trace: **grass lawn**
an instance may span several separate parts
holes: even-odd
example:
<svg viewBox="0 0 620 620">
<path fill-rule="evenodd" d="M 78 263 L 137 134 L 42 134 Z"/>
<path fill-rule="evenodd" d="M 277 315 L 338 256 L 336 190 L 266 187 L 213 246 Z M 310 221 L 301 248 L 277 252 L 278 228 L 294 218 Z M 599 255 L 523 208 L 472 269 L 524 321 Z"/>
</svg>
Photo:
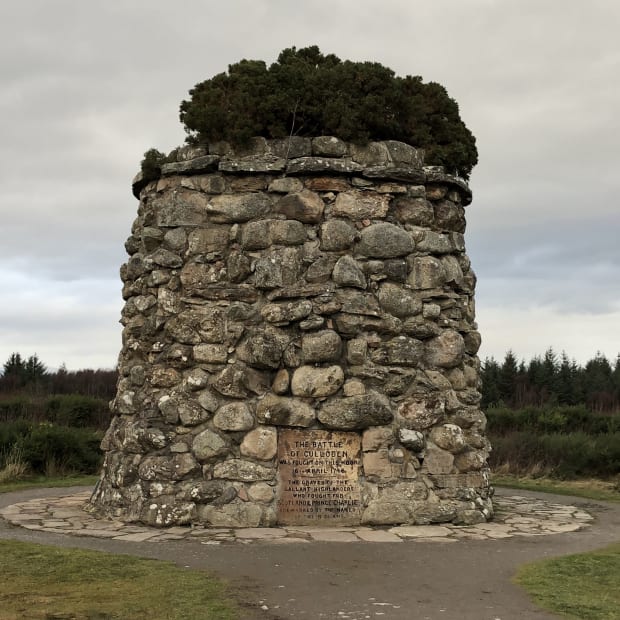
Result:
<svg viewBox="0 0 620 620">
<path fill-rule="evenodd" d="M 7 620 L 22 618 L 42 619 L 55 617 L 98 620 L 108 619 L 149 620 L 200 618 L 216 620 L 231 620 L 239 618 L 239 610 L 223 584 L 207 572 L 180 568 L 171 563 L 97 552 L 69 549 L 12 541 L 0 541 L 0 619 Z"/>
<path fill-rule="evenodd" d="M 574 496 L 598 500 L 620 502 L 620 490 L 616 483 L 592 479 L 578 480 L 558 480 L 547 478 L 525 478 L 502 474 L 493 474 L 490 481 L 495 486 Z"/>
<path fill-rule="evenodd" d="M 522 567 L 514 580 L 526 590 L 536 603 L 549 610 L 575 620 L 618 620 L 620 616 L 620 542 L 596 552 L 566 556 L 561 558 L 542 561 Z"/>
<path fill-rule="evenodd" d="M 29 477 L 19 480 L 8 482 L 4 482 L 0 483 L 0 493 L 23 490 L 34 488 L 84 486 L 94 486 L 99 477 L 95 475 L 78 475 L 76 476 L 55 477 L 35 476 Z"/>
</svg>

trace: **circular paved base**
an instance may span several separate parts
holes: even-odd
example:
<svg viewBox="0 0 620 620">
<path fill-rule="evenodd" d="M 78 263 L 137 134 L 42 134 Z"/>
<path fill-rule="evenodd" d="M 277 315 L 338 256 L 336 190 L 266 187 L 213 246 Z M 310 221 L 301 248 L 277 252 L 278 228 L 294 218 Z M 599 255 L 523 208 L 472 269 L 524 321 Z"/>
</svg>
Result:
<svg viewBox="0 0 620 620">
<path fill-rule="evenodd" d="M 191 538 L 208 545 L 261 542 L 278 543 L 307 543 L 313 541 L 348 542 L 455 542 L 459 540 L 501 539 L 516 536 L 539 536 L 576 531 L 589 525 L 594 518 L 581 508 L 515 495 L 494 498 L 495 513 L 493 522 L 467 526 L 447 524 L 423 526 L 373 527 L 355 526 L 320 528 L 305 526 L 294 526 L 270 528 L 236 528 L 171 527 L 163 529 L 124 523 L 120 521 L 95 518 L 81 509 L 92 493 L 86 492 L 58 497 L 37 499 L 12 505 L 0 510 L 0 515 L 11 524 L 32 530 L 40 530 L 53 533 L 139 542 L 161 542 Z"/>
</svg>

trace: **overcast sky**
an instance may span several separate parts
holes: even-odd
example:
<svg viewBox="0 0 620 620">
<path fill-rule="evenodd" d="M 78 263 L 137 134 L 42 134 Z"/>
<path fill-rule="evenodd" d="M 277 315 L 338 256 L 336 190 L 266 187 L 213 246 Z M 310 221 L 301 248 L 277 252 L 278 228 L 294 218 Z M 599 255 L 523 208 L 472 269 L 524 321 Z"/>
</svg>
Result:
<svg viewBox="0 0 620 620">
<path fill-rule="evenodd" d="M 183 0 L 175 4 L 158 0 L 23 0 L 0 4 L 0 363 L 16 350 L 26 357 L 36 352 L 50 368 L 65 363 L 69 369 L 114 367 L 121 346 L 119 265 L 126 259 L 123 246 L 138 207 L 129 187 L 144 152 L 151 146 L 167 152 L 184 141 L 184 130 L 178 119 L 178 107 L 190 88 L 245 57 L 273 62 L 284 47 L 315 45 L 344 59 L 378 61 L 402 75 L 411 74 L 442 83 L 459 104 L 462 118 L 477 138 L 480 161 L 470 180 L 475 200 L 468 208 L 467 249 L 478 277 L 477 316 L 484 343 L 479 356 L 502 358 L 508 348 L 526 360 L 552 346 L 583 363 L 600 351 L 612 361 L 620 350 L 620 36 L 620 3 L 615 0 L 358 0 L 227 0 L 223 2 Z"/>
</svg>

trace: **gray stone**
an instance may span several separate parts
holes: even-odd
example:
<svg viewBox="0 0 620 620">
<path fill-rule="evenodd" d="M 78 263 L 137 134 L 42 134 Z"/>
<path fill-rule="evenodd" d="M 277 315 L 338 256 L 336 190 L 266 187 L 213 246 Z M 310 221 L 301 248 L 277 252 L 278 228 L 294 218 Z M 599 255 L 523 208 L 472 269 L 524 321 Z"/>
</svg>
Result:
<svg viewBox="0 0 620 620">
<path fill-rule="evenodd" d="M 423 238 L 417 244 L 417 250 L 423 252 L 427 252 L 435 254 L 443 254 L 452 252 L 454 249 L 449 235 L 435 232 L 425 229 Z"/>
<path fill-rule="evenodd" d="M 226 194 L 211 197 L 206 209 L 209 216 L 210 220 L 216 223 L 228 223 L 243 222 L 266 215 L 271 207 L 271 200 L 267 195 L 260 193 L 249 193 L 247 194 L 230 195 Z"/>
<path fill-rule="evenodd" d="M 261 309 L 261 316 L 267 321 L 271 323 L 288 323 L 300 320 L 310 315 L 313 307 L 311 302 L 307 300 L 302 300 L 297 302 L 279 303 L 271 303 L 264 305 Z"/>
<path fill-rule="evenodd" d="M 302 400 L 294 398 L 287 398 L 275 395 L 270 393 L 257 403 L 257 419 L 261 423 L 278 426 L 288 426 L 307 427 L 314 423 L 316 416 L 316 412 L 312 407 Z"/>
<path fill-rule="evenodd" d="M 179 255 L 169 250 L 162 248 L 160 248 L 145 257 L 145 265 L 157 265 L 166 268 L 177 268 L 182 266 L 183 262 Z"/>
<path fill-rule="evenodd" d="M 224 396 L 235 398 L 245 398 L 252 394 L 262 395 L 268 391 L 270 387 L 270 382 L 268 376 L 241 363 L 237 362 L 229 366 L 216 375 L 211 385 L 211 387 Z"/>
<path fill-rule="evenodd" d="M 406 255 L 414 251 L 414 243 L 412 238 L 407 231 L 392 224 L 383 222 L 383 223 L 374 224 L 364 229 L 361 233 L 359 242 L 355 249 L 361 254 L 368 257 L 383 258 L 392 258 Z"/>
<path fill-rule="evenodd" d="M 364 191 L 354 190 L 352 191 L 339 193 L 333 206 L 331 213 L 332 217 L 341 217 L 356 221 L 368 219 L 376 219 L 385 217 L 388 211 L 389 202 L 389 198 L 385 195 Z"/>
<path fill-rule="evenodd" d="M 325 282 L 330 279 L 334 266 L 337 260 L 337 256 L 323 256 L 314 261 L 308 268 L 305 275 L 305 279 L 309 282 Z"/>
<path fill-rule="evenodd" d="M 303 366 L 296 369 L 292 377 L 291 388 L 293 395 L 304 397 L 323 397 L 331 395 L 337 392 L 342 386 L 344 382 L 344 374 L 341 366 L 331 366 L 323 368 L 321 367 Z"/>
<path fill-rule="evenodd" d="M 264 329 L 259 329 L 251 331 L 245 340 L 237 347 L 236 352 L 237 358 L 256 368 L 273 369 L 279 368 L 284 351 L 289 344 L 290 338 L 286 333 L 273 327 L 268 327 Z"/>
<path fill-rule="evenodd" d="M 438 336 L 430 340 L 426 343 L 426 358 L 429 365 L 442 368 L 451 368 L 457 366 L 462 363 L 465 350 L 465 346 L 463 338 L 459 333 L 453 330 L 445 330 Z"/>
<path fill-rule="evenodd" d="M 309 190 L 302 190 L 300 192 L 289 194 L 281 198 L 276 204 L 274 208 L 275 213 L 283 214 L 289 219 L 299 221 L 305 223 L 316 223 L 320 221 L 323 214 L 324 204 L 319 195 Z"/>
<path fill-rule="evenodd" d="M 299 179 L 291 177 L 276 178 L 270 183 L 268 188 L 269 192 L 280 193 L 295 193 L 300 192 L 303 188 L 303 183 Z"/>
<path fill-rule="evenodd" d="M 196 254 L 219 253 L 223 252 L 226 248 L 228 244 L 230 227 L 222 225 L 213 225 L 206 228 L 195 229 L 188 234 L 188 250 L 189 254 Z"/>
<path fill-rule="evenodd" d="M 193 391 L 201 390 L 207 386 L 209 381 L 210 375 L 201 368 L 195 368 L 185 373 L 184 378 L 184 384 L 188 390 Z"/>
<path fill-rule="evenodd" d="M 426 398 L 413 398 L 403 401 L 399 406 L 398 413 L 403 423 L 403 427 L 421 431 L 428 429 L 443 419 L 445 415 L 445 405 L 443 400 L 438 397 L 430 396 Z"/>
<path fill-rule="evenodd" d="M 342 341 L 338 333 L 332 330 L 325 330 L 323 331 L 309 334 L 305 334 L 302 339 L 302 356 L 305 363 L 316 362 L 336 361 L 340 358 L 342 350 Z"/>
<path fill-rule="evenodd" d="M 197 459 L 202 462 L 212 460 L 217 457 L 228 453 L 229 449 L 227 444 L 219 434 L 207 429 L 196 435 L 192 443 L 192 451 Z"/>
<path fill-rule="evenodd" d="M 262 511 L 260 507 L 251 503 L 237 502 L 233 502 L 222 506 L 215 506 L 207 504 L 198 508 L 198 516 L 200 520 L 210 526 L 215 528 L 222 527 L 228 528 L 233 527 L 257 527 L 261 524 Z"/>
<path fill-rule="evenodd" d="M 347 152 L 347 144 L 335 136 L 320 136 L 312 139 L 312 154 L 316 156 L 339 157 L 344 156 Z"/>
<path fill-rule="evenodd" d="M 364 289 L 367 287 L 366 279 L 357 262 L 351 257 L 346 255 L 339 258 L 334 267 L 332 275 L 333 279 L 339 286 L 348 287 L 354 287 Z"/>
<path fill-rule="evenodd" d="M 343 174 L 350 174 L 362 171 L 362 166 L 346 159 L 323 157 L 301 157 L 289 161 L 286 170 L 288 174 L 328 173 Z"/>
<path fill-rule="evenodd" d="M 265 481 L 272 480 L 275 475 L 275 469 L 246 460 L 233 458 L 215 464 L 213 471 L 214 478 L 219 479 L 225 479 L 242 481 L 246 482 Z"/>
<path fill-rule="evenodd" d="M 217 364 L 226 363 L 228 356 L 227 346 L 223 344 L 200 344 L 193 347 L 193 355 L 196 362 L 200 363 Z"/>
<path fill-rule="evenodd" d="M 404 428 L 400 428 L 398 431 L 398 439 L 403 446 L 415 453 L 421 452 L 425 447 L 425 440 L 424 436 L 421 432 Z"/>
<path fill-rule="evenodd" d="M 441 261 L 435 257 L 429 256 L 422 256 L 413 258 L 411 271 L 407 281 L 410 286 L 415 289 L 430 289 L 442 286 L 445 280 L 446 275 Z"/>
<path fill-rule="evenodd" d="M 392 201 L 391 208 L 397 221 L 403 224 L 409 224 L 424 227 L 431 227 L 434 221 L 435 213 L 432 204 L 423 198 L 416 198 L 408 196 L 401 196 Z"/>
<path fill-rule="evenodd" d="M 385 283 L 380 286 L 377 296 L 380 304 L 383 309 L 393 315 L 402 318 L 418 314 L 422 311 L 422 303 L 412 290 L 408 289 L 396 284 L 390 283 Z"/>
<path fill-rule="evenodd" d="M 454 424 L 443 424 L 432 429 L 429 438 L 435 444 L 440 448 L 455 454 L 459 453 L 466 449 L 467 445 L 465 437 L 461 428 Z"/>
<path fill-rule="evenodd" d="M 356 229 L 350 224 L 344 220 L 330 219 L 323 223 L 320 230 L 321 246 L 321 250 L 328 251 L 340 251 L 348 249 L 353 243 L 357 235 Z"/>
<path fill-rule="evenodd" d="M 241 444 L 240 449 L 241 455 L 247 457 L 264 461 L 273 459 L 277 452 L 277 430 L 273 427 L 263 426 L 250 431 L 244 438 Z"/>
<path fill-rule="evenodd" d="M 424 344 L 418 340 L 405 336 L 398 336 L 387 341 L 378 346 L 371 354 L 371 360 L 377 364 L 388 365 L 418 366 L 424 354 Z"/>
<path fill-rule="evenodd" d="M 201 192 L 186 190 L 177 190 L 169 194 L 154 198 L 150 204 L 155 214 L 155 225 L 159 227 L 199 226 L 204 225 L 207 221 L 207 205 L 209 201 L 209 197 Z"/>
<path fill-rule="evenodd" d="M 240 402 L 233 402 L 221 406 L 214 415 L 213 422 L 216 428 L 225 431 L 243 431 L 251 429 L 255 423 L 254 417 L 250 411 L 246 403 Z"/>
<path fill-rule="evenodd" d="M 362 514 L 361 523 L 365 525 L 377 526 L 409 523 L 411 519 L 409 502 L 402 499 L 388 502 L 378 499 L 370 502 Z"/>
<path fill-rule="evenodd" d="M 321 408 L 318 415 L 318 420 L 328 428 L 343 430 L 355 430 L 364 429 L 370 426 L 376 426 L 391 423 L 393 416 L 389 401 L 385 396 L 373 391 L 369 391 L 362 395 L 328 400 Z"/>
<path fill-rule="evenodd" d="M 426 447 L 423 468 L 430 474 L 451 474 L 454 470 L 454 455 L 446 450 L 444 450 L 429 442 Z"/>
<path fill-rule="evenodd" d="M 299 245 L 304 243 L 307 237 L 305 228 L 302 222 L 295 220 L 274 220 L 270 222 L 270 238 L 272 243 L 278 245 Z"/>
</svg>

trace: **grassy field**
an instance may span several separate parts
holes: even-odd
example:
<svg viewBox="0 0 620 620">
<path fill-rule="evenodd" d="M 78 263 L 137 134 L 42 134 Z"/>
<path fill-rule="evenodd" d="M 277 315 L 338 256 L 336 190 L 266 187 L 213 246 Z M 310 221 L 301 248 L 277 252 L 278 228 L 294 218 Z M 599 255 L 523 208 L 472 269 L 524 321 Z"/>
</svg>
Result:
<svg viewBox="0 0 620 620">
<path fill-rule="evenodd" d="M 605 501 L 620 502 L 620 488 L 617 482 L 603 481 L 594 479 L 574 480 L 560 480 L 545 478 L 519 477 L 507 474 L 492 474 L 491 481 L 494 486 L 573 496 Z"/>
<path fill-rule="evenodd" d="M 520 569 L 515 579 L 517 583 L 526 589 L 536 603 L 548 610 L 576 620 L 618 620 L 620 614 L 620 542 L 595 552 L 568 556 L 527 565 Z"/>
<path fill-rule="evenodd" d="M 83 550 L 67 549 L 13 541 L 0 541 L 0 620 L 11 620 L 19 618 L 44 619 L 53 618 L 134 620 L 202 618 L 216 620 L 234 620 L 239 618 L 239 610 L 223 583 L 204 571 L 182 569 L 171 563 Z"/>
<path fill-rule="evenodd" d="M 78 475 L 76 476 L 50 477 L 42 476 L 35 476 L 27 477 L 23 479 L 0 483 L 0 493 L 7 492 L 25 490 L 33 488 L 68 487 L 75 486 L 94 486 L 99 476 L 89 475 Z"/>
</svg>

